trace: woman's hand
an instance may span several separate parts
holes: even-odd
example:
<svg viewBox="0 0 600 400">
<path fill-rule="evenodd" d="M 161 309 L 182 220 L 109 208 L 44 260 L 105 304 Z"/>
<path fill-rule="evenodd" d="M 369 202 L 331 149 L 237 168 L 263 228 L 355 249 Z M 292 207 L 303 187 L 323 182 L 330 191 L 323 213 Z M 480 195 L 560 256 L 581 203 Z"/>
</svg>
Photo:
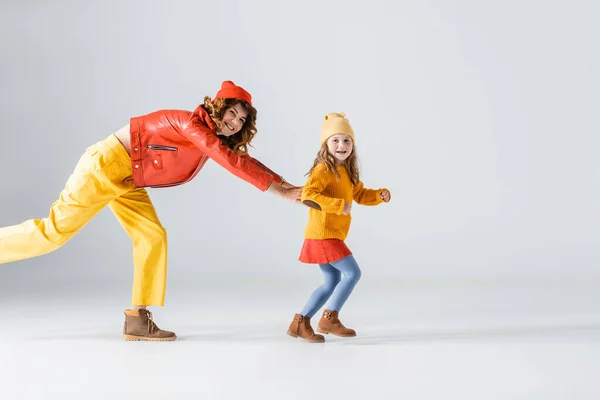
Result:
<svg viewBox="0 0 600 400">
<path fill-rule="evenodd" d="M 285 199 L 296 203 L 300 203 L 301 196 L 303 187 L 301 186 L 294 186 L 284 181 L 283 183 L 279 184 L 273 182 L 267 190 L 272 193 L 284 198 Z"/>
<path fill-rule="evenodd" d="M 285 181 L 284 180 L 281 184 L 282 187 L 286 189 L 294 188 L 295 186 L 292 185 Z"/>
</svg>

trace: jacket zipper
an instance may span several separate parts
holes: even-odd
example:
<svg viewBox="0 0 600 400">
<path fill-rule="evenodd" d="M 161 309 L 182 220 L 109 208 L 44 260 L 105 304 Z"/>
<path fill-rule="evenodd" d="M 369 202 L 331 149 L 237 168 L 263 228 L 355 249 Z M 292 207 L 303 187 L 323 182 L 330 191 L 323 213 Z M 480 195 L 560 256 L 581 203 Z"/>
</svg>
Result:
<svg viewBox="0 0 600 400">
<path fill-rule="evenodd" d="M 160 145 L 150 144 L 149 145 L 148 143 L 147 148 L 155 150 L 162 150 L 173 151 L 177 151 L 178 149 L 177 147 Z"/>
<path fill-rule="evenodd" d="M 152 185 L 148 187 L 155 188 L 168 187 L 181 185 L 182 184 L 186 182 L 187 181 L 180 181 L 182 182 L 178 182 L 166 184 L 162 184 Z"/>
</svg>

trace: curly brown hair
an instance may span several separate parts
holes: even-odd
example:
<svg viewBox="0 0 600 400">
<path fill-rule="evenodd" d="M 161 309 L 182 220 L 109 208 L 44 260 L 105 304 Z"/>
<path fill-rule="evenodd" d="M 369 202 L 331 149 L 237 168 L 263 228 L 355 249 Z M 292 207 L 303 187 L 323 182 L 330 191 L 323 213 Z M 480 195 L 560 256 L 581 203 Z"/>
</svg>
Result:
<svg viewBox="0 0 600 400">
<path fill-rule="evenodd" d="M 218 135 L 222 143 L 227 146 L 239 155 L 247 155 L 249 146 L 257 131 L 256 127 L 257 111 L 255 108 L 243 100 L 227 98 L 219 98 L 213 101 L 208 95 L 204 99 L 203 107 L 208 113 L 220 130 L 222 126 L 222 119 L 224 114 L 227 109 L 241 103 L 243 108 L 247 111 L 248 115 L 244 124 L 240 131 L 235 134 L 228 137 Z"/>
<path fill-rule="evenodd" d="M 318 164 L 325 164 L 328 170 L 331 171 L 339 180 L 340 176 L 335 166 L 337 160 L 328 152 L 327 142 L 324 142 L 321 147 L 315 159 L 312 167 L 306 175 L 309 175 Z M 360 182 L 359 173 L 359 162 L 356 150 L 356 146 L 353 146 L 352 154 L 344 161 L 344 165 L 348 171 L 352 184 L 356 185 Z"/>
</svg>

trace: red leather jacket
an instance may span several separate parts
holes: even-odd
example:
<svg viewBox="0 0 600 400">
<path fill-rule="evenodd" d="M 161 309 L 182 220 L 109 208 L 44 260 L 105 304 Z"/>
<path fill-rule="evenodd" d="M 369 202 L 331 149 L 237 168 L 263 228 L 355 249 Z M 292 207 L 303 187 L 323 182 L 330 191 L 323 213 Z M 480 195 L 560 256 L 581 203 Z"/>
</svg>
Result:
<svg viewBox="0 0 600 400">
<path fill-rule="evenodd" d="M 252 157 L 238 155 L 221 142 L 216 133 L 216 126 L 206 111 L 199 105 L 194 112 L 179 110 L 163 110 L 130 119 L 130 151 L 134 184 L 138 187 L 166 187 L 180 185 L 188 182 L 196 176 L 209 158 L 215 161 L 232 173 L 264 192 L 272 182 L 279 183 L 283 181 L 281 177 Z"/>
</svg>

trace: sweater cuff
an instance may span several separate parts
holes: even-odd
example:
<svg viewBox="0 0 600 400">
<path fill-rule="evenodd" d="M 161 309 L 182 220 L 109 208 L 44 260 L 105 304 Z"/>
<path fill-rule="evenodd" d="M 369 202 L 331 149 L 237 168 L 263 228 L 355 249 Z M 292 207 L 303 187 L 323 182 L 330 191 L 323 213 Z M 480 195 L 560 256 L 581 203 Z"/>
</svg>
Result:
<svg viewBox="0 0 600 400">
<path fill-rule="evenodd" d="M 344 210 L 345 205 L 345 201 L 344 199 L 340 199 L 340 205 L 338 209 L 335 213 L 337 215 L 342 215 Z"/>
</svg>

